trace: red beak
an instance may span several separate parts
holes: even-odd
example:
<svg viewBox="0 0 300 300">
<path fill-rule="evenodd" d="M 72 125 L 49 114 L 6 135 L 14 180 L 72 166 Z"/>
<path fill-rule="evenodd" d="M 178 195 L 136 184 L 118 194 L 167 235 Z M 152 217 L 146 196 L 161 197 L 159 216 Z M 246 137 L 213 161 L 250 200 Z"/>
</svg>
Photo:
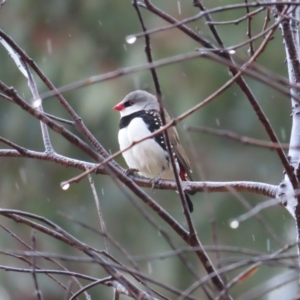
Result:
<svg viewBox="0 0 300 300">
<path fill-rule="evenodd" d="M 125 108 L 124 103 L 121 102 L 119 103 L 112 108 L 117 111 L 121 111 Z"/>
</svg>

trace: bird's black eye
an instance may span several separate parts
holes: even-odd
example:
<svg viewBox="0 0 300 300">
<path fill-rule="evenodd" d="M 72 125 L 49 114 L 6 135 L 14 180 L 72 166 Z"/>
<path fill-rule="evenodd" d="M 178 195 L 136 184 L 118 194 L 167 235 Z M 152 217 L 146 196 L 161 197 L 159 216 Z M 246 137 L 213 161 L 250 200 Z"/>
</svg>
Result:
<svg viewBox="0 0 300 300">
<path fill-rule="evenodd" d="M 134 100 L 129 100 L 125 102 L 124 105 L 126 107 L 128 107 L 133 105 L 137 102 Z"/>
</svg>

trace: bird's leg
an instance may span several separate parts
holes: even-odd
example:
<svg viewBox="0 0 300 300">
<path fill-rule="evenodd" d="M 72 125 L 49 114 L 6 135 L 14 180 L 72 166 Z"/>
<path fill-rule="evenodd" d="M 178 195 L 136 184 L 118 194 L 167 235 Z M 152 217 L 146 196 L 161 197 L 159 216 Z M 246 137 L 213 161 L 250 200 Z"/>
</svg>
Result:
<svg viewBox="0 0 300 300">
<path fill-rule="evenodd" d="M 165 170 L 165 168 L 163 167 L 160 173 L 151 179 L 150 181 L 152 184 L 152 185 L 151 189 L 153 190 L 155 186 L 161 178 L 162 175 Z"/>
<path fill-rule="evenodd" d="M 139 170 L 134 168 L 127 168 L 125 171 L 125 175 L 128 176 L 140 176 L 137 174 L 139 171 Z"/>
</svg>

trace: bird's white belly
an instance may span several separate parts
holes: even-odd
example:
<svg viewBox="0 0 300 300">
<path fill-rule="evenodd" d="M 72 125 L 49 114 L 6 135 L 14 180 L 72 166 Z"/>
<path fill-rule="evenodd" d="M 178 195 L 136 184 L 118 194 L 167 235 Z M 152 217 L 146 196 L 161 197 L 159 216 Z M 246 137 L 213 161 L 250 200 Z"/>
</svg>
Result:
<svg viewBox="0 0 300 300">
<path fill-rule="evenodd" d="M 123 152 L 123 156 L 129 168 L 133 168 L 138 169 L 141 175 L 150 178 L 152 178 L 160 174 L 162 179 L 174 179 L 172 169 L 168 166 L 167 153 L 154 139 L 155 138 L 150 138 L 133 146 L 133 147 Z M 151 134 L 147 127 L 141 118 L 134 118 L 130 123 L 127 128 L 124 128 L 119 131 L 119 135 L 118 137 L 121 151 L 131 145 L 135 141 L 137 141 Z M 166 170 L 161 174 L 163 169 Z"/>
</svg>

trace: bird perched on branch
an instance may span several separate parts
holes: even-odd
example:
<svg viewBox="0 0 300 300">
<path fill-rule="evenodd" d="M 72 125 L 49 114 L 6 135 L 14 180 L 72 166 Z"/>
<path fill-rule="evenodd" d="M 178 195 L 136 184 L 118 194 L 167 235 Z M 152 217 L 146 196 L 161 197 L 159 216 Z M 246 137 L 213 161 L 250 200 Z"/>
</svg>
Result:
<svg viewBox="0 0 300 300">
<path fill-rule="evenodd" d="M 130 146 L 136 141 L 140 140 L 150 135 L 162 127 L 163 125 L 160 113 L 160 106 L 156 97 L 148 92 L 140 90 L 137 90 L 130 93 L 119 103 L 112 108 L 120 113 L 121 117 L 119 125 L 119 129 L 118 138 L 121 151 Z M 161 179 L 174 180 L 174 175 L 163 132 L 161 132 L 153 137 L 136 144 L 122 154 L 129 168 L 138 170 L 139 174 L 145 177 L 151 178 L 155 181 Z M 189 161 L 185 152 L 180 142 L 176 128 L 173 126 L 167 130 L 169 139 L 171 146 L 171 150 L 175 160 L 176 169 L 182 181 L 191 180 L 191 169 Z M 186 200 L 191 213 L 193 210 L 193 205 L 187 193 L 185 193 Z M 167 123 L 171 120 L 169 115 L 164 108 L 165 119 Z"/>
</svg>

